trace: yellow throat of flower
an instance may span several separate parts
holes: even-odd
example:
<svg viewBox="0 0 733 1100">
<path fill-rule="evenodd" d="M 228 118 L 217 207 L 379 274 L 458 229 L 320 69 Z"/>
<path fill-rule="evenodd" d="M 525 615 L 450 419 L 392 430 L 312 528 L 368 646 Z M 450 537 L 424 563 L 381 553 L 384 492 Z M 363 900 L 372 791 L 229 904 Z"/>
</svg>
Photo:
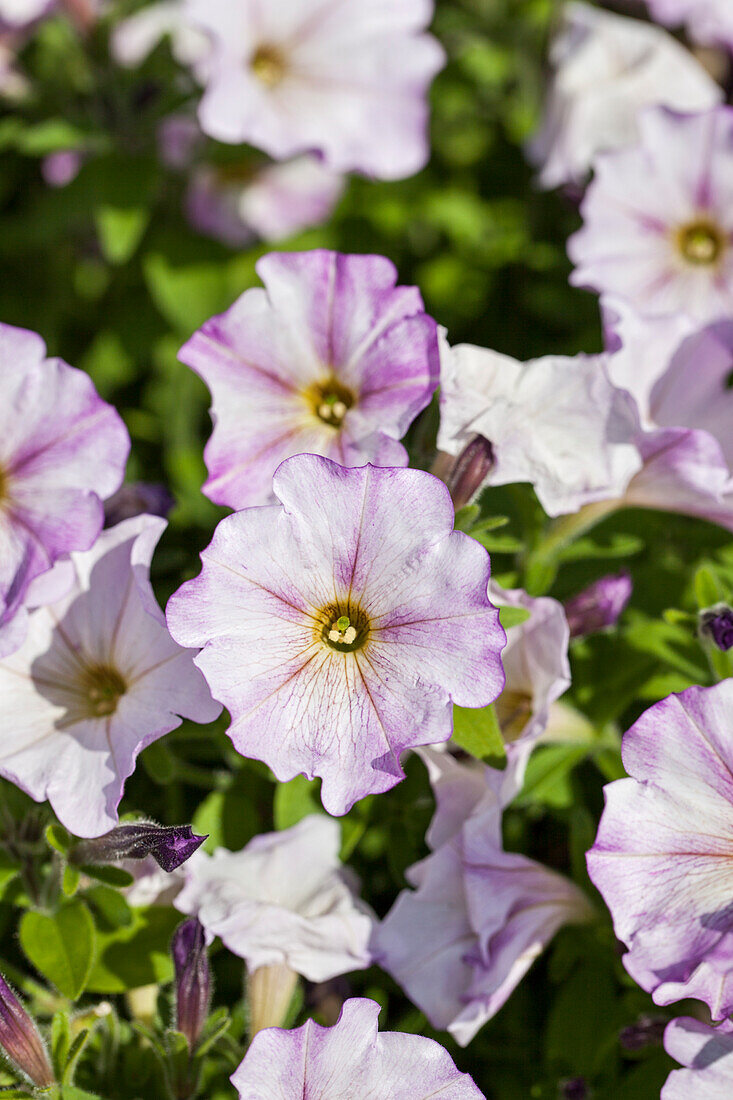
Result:
<svg viewBox="0 0 733 1100">
<path fill-rule="evenodd" d="M 320 641 L 330 648 L 338 652 L 347 653 L 361 649 L 366 645 L 370 632 L 369 616 L 357 605 L 349 603 L 344 607 L 333 605 L 324 609 L 320 614 L 317 633 Z"/>
<path fill-rule="evenodd" d="M 718 264 L 722 258 L 728 245 L 727 236 L 723 229 L 710 219 L 703 217 L 682 227 L 676 231 L 676 246 L 684 261 L 690 265 L 704 267 L 712 267 Z"/>
<path fill-rule="evenodd" d="M 262 43 L 255 51 L 250 60 L 250 68 L 252 72 L 262 84 L 269 88 L 273 88 L 282 82 L 287 72 L 287 66 L 284 54 L 277 46 Z"/>
<path fill-rule="evenodd" d="M 320 382 L 314 384 L 304 391 L 304 396 L 308 405 L 319 421 L 335 429 L 340 429 L 348 411 L 355 405 L 356 401 L 354 393 L 340 382 L 333 374 Z"/>
</svg>

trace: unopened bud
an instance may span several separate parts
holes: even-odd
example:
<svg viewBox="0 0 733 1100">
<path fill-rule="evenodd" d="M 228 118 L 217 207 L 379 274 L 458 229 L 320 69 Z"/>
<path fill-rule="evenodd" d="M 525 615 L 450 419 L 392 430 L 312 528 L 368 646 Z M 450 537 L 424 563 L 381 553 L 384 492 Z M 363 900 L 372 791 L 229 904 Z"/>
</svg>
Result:
<svg viewBox="0 0 733 1100">
<path fill-rule="evenodd" d="M 150 855 L 165 872 L 172 872 L 182 865 L 200 846 L 208 838 L 194 835 L 190 825 L 165 827 L 146 822 L 118 826 L 106 835 L 79 843 L 70 854 L 70 858 L 76 865 L 116 863 L 126 859 L 143 859 Z"/>
<path fill-rule="evenodd" d="M 713 642 L 716 647 L 724 653 L 733 648 L 733 609 L 726 604 L 720 603 L 700 612 L 699 623 L 700 634 Z"/>
<path fill-rule="evenodd" d="M 176 1008 L 177 1028 L 187 1039 L 190 1051 L 194 1049 L 208 1015 L 211 995 L 211 976 L 203 926 L 195 917 L 179 925 L 174 934 L 171 946 L 176 978 Z"/>
<path fill-rule="evenodd" d="M 619 574 L 604 576 L 568 600 L 565 605 L 565 612 L 569 627 L 571 637 L 582 637 L 614 626 L 631 598 L 633 587 L 633 583 L 629 574 L 624 572 Z"/>
<path fill-rule="evenodd" d="M 633 1052 L 639 1051 L 651 1046 L 662 1046 L 664 1033 L 668 1021 L 666 1017 L 651 1015 L 642 1015 L 636 1023 L 622 1029 L 619 1035 L 620 1046 L 625 1050 Z"/>
<path fill-rule="evenodd" d="M 176 501 L 165 485 L 140 482 L 124 485 L 106 501 L 104 506 L 105 520 L 105 527 L 112 527 L 122 521 L 144 513 L 166 518 Z"/>
<path fill-rule="evenodd" d="M 493 468 L 495 460 L 492 444 L 481 435 L 476 435 L 467 445 L 456 460 L 447 479 L 447 483 L 456 511 L 468 504 L 480 489 Z"/>
<path fill-rule="evenodd" d="M 49 1088 L 56 1082 L 43 1041 L 36 1025 L 6 982 L 0 974 L 0 1044 L 11 1063 L 38 1088 Z"/>
</svg>

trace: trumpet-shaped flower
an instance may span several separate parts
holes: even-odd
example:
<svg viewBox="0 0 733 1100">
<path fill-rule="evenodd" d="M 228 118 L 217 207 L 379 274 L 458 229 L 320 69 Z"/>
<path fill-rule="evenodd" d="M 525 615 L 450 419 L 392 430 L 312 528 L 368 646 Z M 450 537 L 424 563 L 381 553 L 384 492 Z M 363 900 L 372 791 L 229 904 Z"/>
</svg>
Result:
<svg viewBox="0 0 733 1100">
<path fill-rule="evenodd" d="M 733 109 L 721 106 L 700 114 L 683 116 L 661 107 L 647 111 L 639 118 L 640 144 L 598 156 L 596 173 L 581 207 L 585 224 L 570 240 L 567 248 L 576 268 L 570 282 L 627 300 L 640 314 L 652 316 L 686 312 L 701 324 L 733 313 L 733 186 Z"/>
<path fill-rule="evenodd" d="M 435 477 L 412 469 L 344 468 L 315 455 L 298 455 L 279 466 L 272 483 L 279 505 L 244 510 L 222 520 L 202 558 L 203 572 L 171 597 L 167 618 L 173 635 L 182 645 L 205 647 L 196 659 L 214 693 L 232 714 L 231 738 L 240 753 L 266 762 L 281 781 L 302 773 L 323 778 L 322 800 L 329 813 L 344 814 L 358 797 L 392 788 L 403 776 L 399 756 L 406 748 L 448 740 L 452 731 L 451 701 L 465 707 L 483 707 L 495 699 L 504 683 L 499 654 L 506 638 L 487 596 L 489 557 L 474 539 L 453 530 L 454 513 L 448 489 Z"/>
<path fill-rule="evenodd" d="M 588 900 L 572 882 L 526 857 L 501 850 L 501 810 L 518 789 L 522 769 L 510 760 L 508 774 L 485 769 L 483 776 L 457 763 L 447 754 L 423 751 L 436 793 L 437 809 L 427 837 L 433 853 L 407 871 L 407 879 L 416 889 L 402 892 L 375 935 L 375 960 L 393 976 L 436 1028 L 446 1028 L 461 1046 L 467 1045 L 486 1021 L 500 1009 L 540 953 L 564 924 L 588 921 L 592 912 Z"/>
<path fill-rule="evenodd" d="M 660 104 L 682 111 L 697 111 L 712 107 L 723 100 L 723 92 L 695 57 L 668 33 L 641 20 L 627 18 L 584 3 L 572 2 L 563 7 L 563 26 L 552 47 L 553 77 L 542 127 L 528 149 L 532 160 L 541 166 L 540 181 L 544 187 L 583 182 L 598 151 L 626 147 L 638 138 L 637 116 L 643 108 Z"/>
<path fill-rule="evenodd" d="M 523 363 L 487 349 L 466 345 L 451 348 L 441 340 L 441 419 L 438 449 L 457 456 L 476 432 L 492 444 L 494 463 L 484 484 L 497 485 L 530 481 L 549 516 L 573 512 L 587 503 L 621 494 L 642 463 L 634 442 L 638 425 L 635 407 L 629 396 L 610 384 L 603 356 L 547 357 Z"/>
<path fill-rule="evenodd" d="M 399 441 L 416 415 L 428 404 L 438 382 L 439 360 L 435 322 L 426 315 L 418 289 L 395 286 L 397 275 L 392 263 L 382 257 L 341 255 L 321 250 L 297 254 L 271 254 L 256 265 L 267 289 L 249 289 L 226 313 L 207 322 L 182 349 L 178 357 L 200 375 L 212 391 L 214 431 L 204 453 L 210 477 L 203 489 L 213 501 L 238 509 L 272 501 L 272 475 L 281 461 L 295 454 L 319 453 L 349 467 L 369 462 L 386 466 L 407 465 L 407 454 Z"/>
<path fill-rule="evenodd" d="M 507 644 L 501 656 L 506 679 L 505 688 L 495 704 L 496 715 L 505 741 L 511 752 L 530 750 L 546 728 L 550 715 L 550 706 L 570 687 L 570 670 L 568 656 L 569 630 L 562 604 L 550 597 L 533 598 L 521 590 L 503 590 L 492 582 L 489 591 L 490 597 L 497 606 L 506 606 L 527 610 L 529 618 L 507 629 Z"/>
<path fill-rule="evenodd" d="M 239 853 L 217 848 L 211 857 L 201 853 L 187 865 L 186 884 L 174 903 L 181 912 L 196 915 L 211 939 L 218 935 L 229 950 L 246 961 L 250 973 L 261 967 L 282 965 L 316 983 L 370 965 L 371 957 L 368 947 L 373 922 L 366 907 L 358 901 L 342 870 L 339 855 L 341 836 L 338 822 L 322 815 L 311 815 L 288 830 L 257 836 Z"/>
<path fill-rule="evenodd" d="M 595 843 L 588 855 L 588 871 L 610 908 L 617 936 L 629 948 L 623 960 L 630 975 L 662 1005 L 693 996 L 705 1001 L 716 1020 L 733 1013 L 733 873 L 730 869 L 730 832 L 733 827 L 733 747 L 730 736 L 730 714 L 733 703 L 733 681 L 726 680 L 710 688 L 694 687 L 665 699 L 648 709 L 623 738 L 623 761 L 629 776 L 606 787 L 606 806 Z"/>
<path fill-rule="evenodd" d="M 676 27 L 685 22 L 689 35 L 695 40 L 706 44 L 723 45 L 733 48 L 733 10 L 728 0 L 647 0 L 650 12 L 654 18 L 666 24 Z"/>
<path fill-rule="evenodd" d="M 0 774 L 18 785 L 37 801 L 48 799 L 61 822 L 76 836 L 93 837 L 108 833 L 117 822 L 117 810 L 125 780 L 133 772 L 137 755 L 144 747 L 179 725 L 182 717 L 207 723 L 220 713 L 193 661 L 192 655 L 173 643 L 147 577 L 153 550 L 166 525 L 163 519 L 142 515 L 101 533 L 91 550 L 71 554 L 72 585 L 62 599 L 30 612 L 27 639 L 17 651 L 0 662 L 0 693 L 4 699 Z"/>
<path fill-rule="evenodd" d="M 271 1028 L 256 1035 L 243 1061 L 231 1078 L 241 1100 L 293 1100 L 297 1097 L 313 1096 L 323 1100 L 364 1100 L 367 1096 L 385 1100 L 483 1100 L 483 1095 L 467 1074 L 459 1072 L 449 1055 L 438 1043 L 420 1035 L 376 1031 L 380 1006 L 369 999 L 354 998 L 345 1002 L 336 1026 L 324 1028 L 310 1020 L 300 1028 L 290 1031 Z"/>
<path fill-rule="evenodd" d="M 673 1071 L 662 1089 L 661 1100 L 725 1100 L 733 1094 L 733 1022 L 725 1021 L 717 1027 L 712 1027 L 698 1020 L 689 1017 L 672 1020 L 666 1028 L 664 1038 L 665 1049 L 674 1059 L 687 1068 Z"/>
<path fill-rule="evenodd" d="M 94 541 L 103 525 L 103 499 L 111 495 L 121 484 L 130 443 L 127 431 L 115 410 L 99 398 L 89 377 L 58 359 L 47 359 L 44 341 L 33 332 L 0 324 L 0 596 L 0 657 L 21 643 L 25 629 L 26 612 L 23 606 L 31 583 L 71 550 L 86 550 Z"/>
<path fill-rule="evenodd" d="M 189 22 L 207 32 L 213 43 L 207 87 L 198 112 L 203 131 L 223 142 L 252 144 L 279 160 L 312 150 L 322 155 L 328 167 L 339 172 L 355 170 L 384 179 L 403 178 L 420 170 L 428 160 L 426 95 L 432 79 L 444 64 L 444 52 L 435 39 L 423 33 L 432 16 L 433 0 L 403 0 L 398 4 L 375 0 L 287 0 L 274 4 L 261 4 L 254 0 L 187 0 L 184 9 Z"/>
<path fill-rule="evenodd" d="M 202 165 L 193 170 L 186 203 L 189 220 L 201 232 L 233 247 L 240 247 L 259 238 L 274 242 L 326 221 L 344 191 L 344 178 L 326 167 L 320 159 L 311 155 L 298 157 L 291 161 L 267 165 L 255 172 L 248 163 L 239 172 L 236 165 Z"/>
</svg>

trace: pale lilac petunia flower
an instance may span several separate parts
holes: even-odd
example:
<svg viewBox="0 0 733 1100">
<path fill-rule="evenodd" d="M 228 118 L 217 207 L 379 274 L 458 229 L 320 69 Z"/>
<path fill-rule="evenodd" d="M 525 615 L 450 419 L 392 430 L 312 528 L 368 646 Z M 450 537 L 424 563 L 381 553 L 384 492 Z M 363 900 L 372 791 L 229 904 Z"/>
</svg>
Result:
<svg viewBox="0 0 733 1100">
<path fill-rule="evenodd" d="M 393 976 L 434 1027 L 447 1029 L 461 1046 L 467 1045 L 483 1025 L 498 1011 L 559 929 L 567 923 L 583 923 L 592 918 L 592 908 L 582 892 L 568 879 L 520 854 L 503 852 L 501 836 L 502 807 L 516 794 L 522 773 L 511 760 L 506 773 L 485 769 L 483 775 L 454 761 L 448 754 L 424 751 L 436 795 L 437 809 L 426 838 L 433 853 L 407 871 L 407 879 L 416 889 L 402 892 L 376 932 L 374 948 L 376 961 Z"/>
<path fill-rule="evenodd" d="M 56 0 L 0 0 L 0 29 L 18 29 L 26 27 L 46 15 L 56 4 Z"/>
<path fill-rule="evenodd" d="M 693 996 L 706 1002 L 715 1020 L 733 1013 L 733 873 L 730 869 L 730 833 L 733 826 L 733 749 L 730 736 L 730 716 L 733 705 L 733 681 L 727 680 L 709 688 L 692 687 L 678 695 L 672 695 L 648 709 L 624 737 L 622 755 L 629 776 L 606 787 L 606 803 L 595 844 L 588 854 L 589 874 L 611 910 L 617 935 L 629 948 L 623 962 L 632 977 L 662 1005 Z"/>
<path fill-rule="evenodd" d="M 259 238 L 266 241 L 277 242 L 327 220 L 344 191 L 345 179 L 327 167 L 316 157 L 306 155 L 284 163 L 275 163 L 256 169 L 246 163 L 242 170 L 236 165 L 201 165 L 193 170 L 187 194 L 186 207 L 190 222 L 199 231 L 232 247 L 242 247 Z"/>
<path fill-rule="evenodd" d="M 570 669 L 568 655 L 569 629 L 563 606 L 551 597 L 532 597 L 522 590 L 504 590 L 492 582 L 489 589 L 490 598 L 497 607 L 506 606 L 526 610 L 530 616 L 524 621 L 508 628 L 506 646 L 502 653 L 502 662 L 506 678 L 505 688 L 495 703 L 495 712 L 509 752 L 525 753 L 532 748 L 548 724 L 551 706 L 570 686 Z"/>
<path fill-rule="evenodd" d="M 22 604 L 29 595 L 29 586 L 71 550 L 87 550 L 103 526 L 103 499 L 111 495 L 121 484 L 130 444 L 128 434 L 117 412 L 99 397 L 89 377 L 58 359 L 47 359 L 44 341 L 35 332 L 0 324 L 0 512 L 0 655 L 8 653 L 23 640 L 26 612 Z"/>
<path fill-rule="evenodd" d="M 693 1018 L 682 1017 L 671 1021 L 667 1026 L 664 1037 L 665 1050 L 678 1062 L 688 1068 L 676 1070 L 671 1073 L 662 1089 L 660 1100 L 721 1100 L 728 1100 L 733 1094 L 733 1022 L 727 1020 L 715 1028 Z"/>
<path fill-rule="evenodd" d="M 272 480 L 278 505 L 244 510 L 222 520 L 202 557 L 203 573 L 181 587 L 168 604 L 168 623 L 180 644 L 205 647 L 195 661 L 233 717 L 229 734 L 239 752 L 266 762 L 283 782 L 300 773 L 322 777 L 322 801 L 329 813 L 344 814 L 358 798 L 392 788 L 404 776 L 399 757 L 406 748 L 448 740 L 452 731 L 452 701 L 464 707 L 483 707 L 497 698 L 504 680 L 499 653 L 506 638 L 486 594 L 490 570 L 488 554 L 473 538 L 453 530 L 454 511 L 448 490 L 437 478 L 415 469 L 345 468 L 315 455 L 297 455 L 281 465 Z"/>
<path fill-rule="evenodd" d="M 0 662 L 0 689 L 4 702 L 0 774 L 22 788 L 37 801 L 48 799 L 61 822 L 76 836 L 91 837 L 105 834 L 114 826 L 125 780 L 133 773 L 137 755 L 147 745 L 178 726 L 183 716 L 202 723 L 214 720 L 221 708 L 213 702 L 204 680 L 192 662 L 192 654 L 173 643 L 150 585 L 148 571 L 154 548 L 166 524 L 159 517 L 139 516 L 101 533 L 90 551 L 72 553 L 73 585 L 61 600 L 33 611 L 29 617 L 27 639 L 18 651 Z M 64 561 L 55 570 L 67 568 Z"/>
<path fill-rule="evenodd" d="M 184 9 L 186 20 L 210 34 L 214 45 L 207 87 L 198 112 L 203 130 L 218 141 L 253 144 L 279 161 L 310 150 L 321 154 L 330 168 L 337 172 L 358 171 L 384 179 L 403 178 L 421 170 L 429 156 L 426 132 L 428 116 L 427 93 L 431 81 L 444 64 L 444 52 L 438 42 L 424 32 L 433 14 L 433 0 L 300 0 L 281 0 L 276 4 L 262 4 L 255 0 L 187 0 Z"/>
<path fill-rule="evenodd" d="M 710 108 L 723 100 L 723 92 L 697 59 L 668 33 L 641 20 L 628 18 L 584 3 L 574 2 L 563 6 L 563 25 L 552 46 L 551 59 L 554 70 L 542 127 L 529 146 L 530 159 L 541 167 L 539 179 L 542 186 L 552 188 L 565 183 L 583 184 L 597 152 L 629 145 L 638 138 L 637 116 L 644 107 L 662 105 L 689 112 Z"/>
<path fill-rule="evenodd" d="M 427 316 L 417 287 L 396 287 L 397 273 L 390 261 L 380 256 L 346 256 L 323 250 L 301 253 L 275 253 L 262 258 L 256 267 L 266 287 L 247 290 L 224 315 L 212 318 L 182 347 L 179 358 L 203 377 L 212 392 L 214 431 L 204 453 L 210 476 L 203 490 L 214 501 L 237 509 L 272 502 L 272 475 L 281 461 L 299 453 L 321 454 L 349 467 L 371 462 L 381 466 L 404 466 L 409 456 L 399 441 L 417 414 L 428 404 L 438 382 L 439 357 L 435 322 Z"/>
<path fill-rule="evenodd" d="M 524 481 L 532 484 L 545 511 L 552 516 L 574 512 L 585 504 L 622 494 L 641 462 L 635 443 L 638 425 L 635 405 L 629 396 L 612 385 L 607 375 L 605 356 L 550 356 L 522 363 L 502 354 L 468 344 L 451 348 L 441 337 L 441 420 L 437 443 L 440 451 L 458 455 L 472 436 L 478 433 L 492 444 L 494 461 L 485 483 L 492 486 Z"/>
<path fill-rule="evenodd" d="M 393 1032 L 379 1033 L 376 1025 L 381 1006 L 369 999 L 353 998 L 345 1002 L 336 1026 L 325 1028 L 309 1020 L 300 1028 L 290 1031 L 272 1028 L 256 1035 L 243 1061 L 231 1078 L 241 1100 L 294 1100 L 298 1097 L 311 1096 L 324 1100 L 423 1100 L 483 1100 L 483 1095 L 468 1075 L 459 1071 L 446 1051 L 435 1041 L 419 1035 Z"/>
<path fill-rule="evenodd" d="M 219 848 L 210 856 L 200 853 L 186 865 L 186 884 L 174 903 L 181 912 L 197 916 L 211 940 L 217 935 L 232 953 L 246 960 L 250 973 L 261 967 L 282 965 L 316 983 L 371 965 L 369 942 L 374 922 L 366 906 L 358 899 L 339 859 L 341 836 L 339 823 L 322 815 L 310 815 L 289 829 L 254 837 L 239 853 Z"/>
<path fill-rule="evenodd" d="M 640 314 L 652 316 L 685 312 L 702 324 L 733 313 L 733 108 L 722 106 L 700 114 L 683 116 L 661 107 L 643 112 L 639 120 L 641 139 L 639 145 L 597 156 L 595 177 L 581 206 L 585 224 L 568 242 L 568 250 L 575 267 L 570 282 L 627 300 Z"/>
<path fill-rule="evenodd" d="M 647 0 L 650 12 L 654 18 L 671 26 L 676 27 L 685 22 L 689 34 L 696 41 L 713 45 L 720 44 L 733 48 L 733 7 L 728 0 Z"/>
<path fill-rule="evenodd" d="M 202 82 L 207 78 L 209 60 L 212 50 L 208 36 L 200 29 L 192 25 L 185 15 L 183 0 L 159 0 L 159 2 L 149 4 L 121 21 L 114 27 L 110 39 L 110 51 L 116 62 L 125 67 L 134 68 L 141 64 L 163 38 L 169 35 L 173 57 L 179 64 L 192 68 Z"/>
</svg>

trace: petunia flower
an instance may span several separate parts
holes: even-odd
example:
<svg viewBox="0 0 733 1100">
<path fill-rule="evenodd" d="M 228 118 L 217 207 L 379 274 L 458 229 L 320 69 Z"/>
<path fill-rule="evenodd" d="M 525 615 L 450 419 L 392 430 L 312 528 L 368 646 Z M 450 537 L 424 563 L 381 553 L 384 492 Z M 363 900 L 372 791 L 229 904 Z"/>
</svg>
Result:
<svg viewBox="0 0 733 1100">
<path fill-rule="evenodd" d="M 660 701 L 647 710 L 624 737 L 622 755 L 629 776 L 606 787 L 606 803 L 595 844 L 588 854 L 588 871 L 611 911 L 617 936 L 629 948 L 623 962 L 631 975 L 662 1006 L 691 996 L 705 1001 L 715 1020 L 733 1013 L 733 912 L 731 908 L 733 873 L 729 869 L 729 836 L 733 820 L 733 747 L 730 736 L 730 715 L 733 704 L 733 681 L 727 680 L 709 688 L 694 687 Z"/>
<path fill-rule="evenodd" d="M 642 108 L 659 105 L 690 112 L 711 108 L 724 99 L 722 90 L 692 54 L 666 32 L 641 20 L 628 18 L 584 3 L 574 2 L 563 5 L 563 23 L 550 51 L 554 71 L 541 128 L 529 146 L 530 159 L 541 167 L 539 179 L 543 187 L 552 188 L 565 183 L 583 184 L 597 152 L 614 149 L 632 144 L 638 137 L 638 115 Z"/>
<path fill-rule="evenodd" d="M 376 1025 L 381 1006 L 369 999 L 353 998 L 344 1003 L 337 1025 L 326 1029 L 310 1020 L 300 1028 L 290 1031 L 270 1029 L 256 1035 L 243 1061 L 230 1079 L 242 1100 L 291 1100 L 303 1096 L 316 1096 L 321 1100 L 360 1100 L 372 1096 L 385 1100 L 483 1100 L 483 1095 L 468 1075 L 458 1071 L 448 1053 L 435 1041 L 419 1035 L 393 1032 L 378 1033 Z"/>
<path fill-rule="evenodd" d="M 259 260 L 256 268 L 267 288 L 247 290 L 226 313 L 207 322 L 181 349 L 179 358 L 201 375 L 213 393 L 214 432 L 204 452 L 210 477 L 203 489 L 213 501 L 238 509 L 272 501 L 272 475 L 282 460 L 299 453 L 319 453 L 349 467 L 369 461 L 386 467 L 407 465 L 407 453 L 399 441 L 416 415 L 428 404 L 438 382 L 439 362 L 435 322 L 426 315 L 418 289 L 396 286 L 397 272 L 388 259 L 376 256 L 349 256 L 318 250 L 306 253 L 272 254 Z"/>
<path fill-rule="evenodd" d="M 373 921 L 366 907 L 358 899 L 344 873 L 339 857 L 341 838 L 338 822 L 323 815 L 311 815 L 289 829 L 255 837 L 238 853 L 219 848 L 210 856 L 200 853 L 186 865 L 186 884 L 174 903 L 181 912 L 197 916 L 211 941 L 217 935 L 232 953 L 246 960 L 250 974 L 263 967 L 282 965 L 316 983 L 370 965 L 371 957 L 368 947 Z"/>
<path fill-rule="evenodd" d="M 403 0 L 399 5 L 378 0 L 289 0 L 263 5 L 254 0 L 186 0 L 184 10 L 188 23 L 205 31 L 213 41 L 207 87 L 198 112 L 203 131 L 222 142 L 252 144 L 280 161 L 308 151 L 320 153 L 328 167 L 337 172 L 357 171 L 384 179 L 397 179 L 412 175 L 423 167 L 430 156 L 426 133 L 428 117 L 427 90 L 445 61 L 444 51 L 436 40 L 423 32 L 432 18 L 433 0 Z"/>
<path fill-rule="evenodd" d="M 568 655 L 569 630 L 565 612 L 561 604 L 551 597 L 532 597 L 522 590 L 506 590 L 491 582 L 489 590 L 490 599 L 498 606 L 506 606 L 527 610 L 529 618 L 507 629 L 507 644 L 501 655 L 506 679 L 505 687 L 495 704 L 496 715 L 505 741 L 512 752 L 522 752 L 532 748 L 548 724 L 551 706 L 570 686 L 570 669 Z"/>
<path fill-rule="evenodd" d="M 589 902 L 574 883 L 524 856 L 502 851 L 501 809 L 513 797 L 521 780 L 521 770 L 510 760 L 508 774 L 485 769 L 483 775 L 456 762 L 448 754 L 424 751 L 436 795 L 437 809 L 426 838 L 433 853 L 405 873 L 414 890 L 403 891 L 375 934 L 375 959 L 398 982 L 435 1028 L 446 1028 L 461 1046 L 467 1045 L 478 1031 L 502 1006 L 558 930 L 567 923 L 583 923 L 593 916 Z"/>
<path fill-rule="evenodd" d="M 695 41 L 712 45 L 726 45 L 733 49 L 733 10 L 728 0 L 646 0 L 652 17 L 675 28 L 685 22 L 689 34 Z"/>
<path fill-rule="evenodd" d="M 530 481 L 549 516 L 577 511 L 582 505 L 621 494 L 642 463 L 634 442 L 639 424 L 633 400 L 609 381 L 604 356 L 547 357 L 523 363 L 484 348 L 463 344 L 452 348 L 441 338 L 441 420 L 437 443 L 440 450 L 456 456 L 477 432 L 491 443 L 494 461 L 484 484 L 495 485 Z"/>
<path fill-rule="evenodd" d="M 144 747 L 178 726 L 183 716 L 199 722 L 211 722 L 219 712 L 199 671 L 193 666 L 192 655 L 173 643 L 147 577 L 153 550 L 166 525 L 163 519 L 142 515 L 101 533 L 91 550 L 71 554 L 73 584 L 62 599 L 30 612 L 27 639 L 18 651 L 0 662 L 0 693 L 4 699 L 0 775 L 14 782 L 36 801 L 48 799 L 61 822 L 76 836 L 93 837 L 108 833 L 115 824 L 125 779 L 133 772 L 137 755 Z"/>
<path fill-rule="evenodd" d="M 26 27 L 47 14 L 56 5 L 56 0 L 0 0 L 0 30 L 13 30 Z"/>
<path fill-rule="evenodd" d="M 733 109 L 722 106 L 687 117 L 661 107 L 646 111 L 639 117 L 640 144 L 597 156 L 594 177 L 581 208 L 585 224 L 568 242 L 568 250 L 576 269 L 571 276 L 571 283 L 625 299 L 641 314 L 652 316 L 685 312 L 702 324 L 733 313 L 733 215 L 730 179 L 733 172 Z"/>
<path fill-rule="evenodd" d="M 270 164 L 255 170 L 249 163 L 241 169 L 236 165 L 200 165 L 193 170 L 186 199 L 186 210 L 191 224 L 202 233 L 232 247 L 241 247 L 258 239 L 273 242 L 282 240 L 327 220 L 344 191 L 344 177 L 332 171 L 316 156 L 304 155 L 287 162 Z"/>
<path fill-rule="evenodd" d="M 390 789 L 404 776 L 399 758 L 406 748 L 448 740 L 452 731 L 452 704 L 481 708 L 496 699 L 504 680 L 499 653 L 506 638 L 486 594 L 490 570 L 487 552 L 469 536 L 453 531 L 454 509 L 446 486 L 429 474 L 411 469 L 345 468 L 315 455 L 299 455 L 280 465 L 272 482 L 278 505 L 241 511 L 222 520 L 202 557 L 203 573 L 180 588 L 167 606 L 171 634 L 184 646 L 205 646 L 196 660 L 218 698 L 232 713 L 231 737 L 238 752 L 266 762 L 283 782 L 300 773 L 322 777 L 322 803 L 331 814 L 344 814 L 359 797 Z"/>
<path fill-rule="evenodd" d="M 146 6 L 118 22 L 113 29 L 110 38 L 110 51 L 116 62 L 124 67 L 133 68 L 139 66 L 165 36 L 170 36 L 172 53 L 177 63 L 192 68 L 202 82 L 206 79 L 208 61 L 212 51 L 207 35 L 199 28 L 192 25 L 185 15 L 183 0 L 160 0 Z"/>
<path fill-rule="evenodd" d="M 694 1018 L 683 1017 L 671 1021 L 667 1026 L 664 1037 L 665 1050 L 678 1062 L 688 1068 L 675 1070 L 671 1073 L 662 1089 L 660 1100 L 721 1100 L 728 1100 L 733 1093 L 733 1022 L 727 1020 L 714 1028 Z"/>
<path fill-rule="evenodd" d="M 103 525 L 103 499 L 111 495 L 121 484 L 130 444 L 128 434 L 117 412 L 99 397 L 89 377 L 58 359 L 47 359 L 45 344 L 39 335 L 19 328 L 0 324 L 0 596 L 0 657 L 19 645 L 25 630 L 26 611 L 23 606 L 31 584 L 71 550 L 86 550 L 94 541 Z"/>
</svg>

